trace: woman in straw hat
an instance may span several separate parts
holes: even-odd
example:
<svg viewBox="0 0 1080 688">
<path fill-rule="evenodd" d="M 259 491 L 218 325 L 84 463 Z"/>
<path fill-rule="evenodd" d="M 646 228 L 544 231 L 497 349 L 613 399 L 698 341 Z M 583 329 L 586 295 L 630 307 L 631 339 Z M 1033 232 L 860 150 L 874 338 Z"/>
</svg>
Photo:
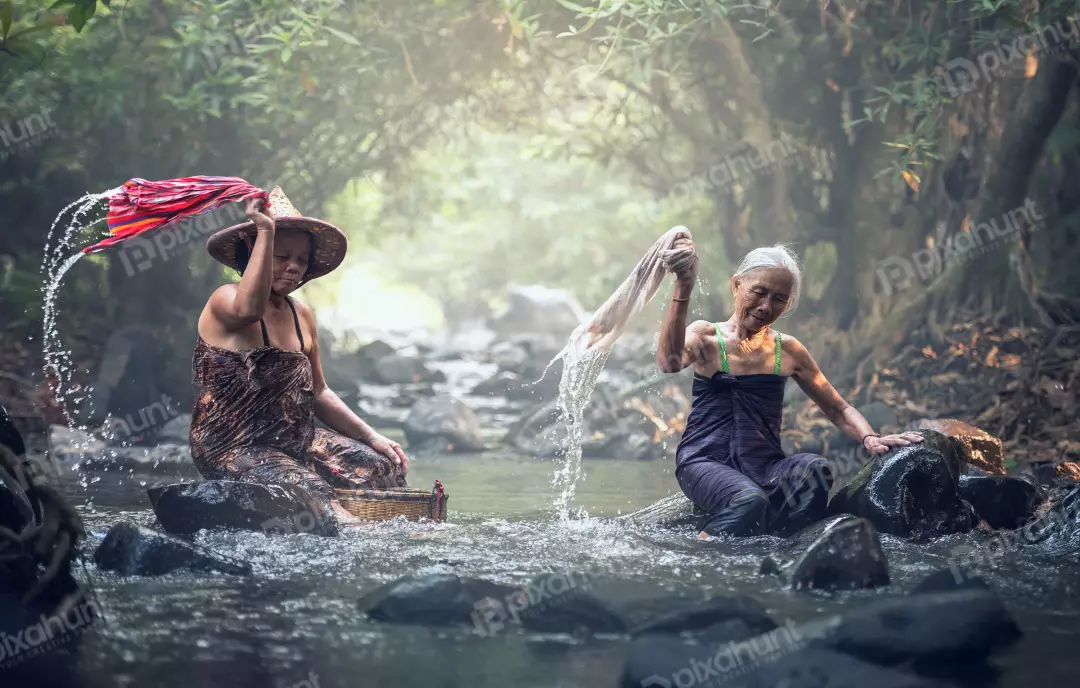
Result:
<svg viewBox="0 0 1080 688">
<path fill-rule="evenodd" d="M 213 234 L 206 244 L 211 257 L 241 273 L 241 281 L 218 288 L 206 303 L 198 323 L 198 338 L 193 359 L 193 378 L 197 395 L 190 436 L 192 458 L 203 477 L 270 484 L 294 483 L 324 498 L 344 521 L 353 519 L 335 499 L 334 488 L 404 487 L 409 461 L 399 444 L 383 437 L 350 410 L 326 384 L 321 366 L 316 324 L 312 310 L 288 295 L 311 280 L 327 274 L 340 265 L 348 248 L 345 235 L 337 228 L 321 220 L 302 217 L 277 186 L 266 198 L 248 198 L 246 212 L 249 221 Z M 316 418 L 333 430 L 314 427 Z"/>
</svg>

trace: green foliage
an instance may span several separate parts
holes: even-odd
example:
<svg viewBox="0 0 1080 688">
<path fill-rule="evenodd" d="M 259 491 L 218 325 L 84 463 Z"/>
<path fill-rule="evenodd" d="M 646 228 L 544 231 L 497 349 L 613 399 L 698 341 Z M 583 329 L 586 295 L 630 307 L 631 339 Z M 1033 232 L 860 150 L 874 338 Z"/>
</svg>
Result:
<svg viewBox="0 0 1080 688">
<path fill-rule="evenodd" d="M 448 317 L 456 320 L 481 314 L 490 306 L 496 306 L 510 284 L 539 284 L 570 289 L 588 309 L 598 307 L 626 277 L 648 247 L 675 221 L 633 188 L 624 169 L 605 169 L 585 159 L 551 159 L 541 155 L 533 141 L 465 126 L 461 135 L 445 145 L 418 152 L 406 178 L 397 184 L 377 179 L 349 191 L 334 206 L 345 227 L 369 227 L 362 241 L 379 249 L 373 263 L 381 266 L 386 281 L 413 284 L 441 300 Z M 695 235 L 710 270 L 724 264 L 722 251 L 705 231 Z M 692 228 L 705 216 L 701 208 L 667 209 Z"/>
</svg>

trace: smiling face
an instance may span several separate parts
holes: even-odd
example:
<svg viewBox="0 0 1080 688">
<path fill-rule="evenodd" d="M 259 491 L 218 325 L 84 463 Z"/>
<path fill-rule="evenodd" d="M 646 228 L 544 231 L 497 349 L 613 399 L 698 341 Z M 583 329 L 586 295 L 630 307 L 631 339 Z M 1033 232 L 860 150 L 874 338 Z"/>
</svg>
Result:
<svg viewBox="0 0 1080 688">
<path fill-rule="evenodd" d="M 273 276 L 272 291 L 285 296 L 299 287 L 300 283 L 308 269 L 311 250 L 311 239 L 307 232 L 300 230 L 282 228 L 275 233 L 273 258 Z"/>
<path fill-rule="evenodd" d="M 735 313 L 737 322 L 750 333 L 755 333 L 769 326 L 783 314 L 790 302 L 794 283 L 791 273 L 785 268 L 761 268 L 740 276 L 732 277 L 732 288 L 735 299 Z"/>
</svg>

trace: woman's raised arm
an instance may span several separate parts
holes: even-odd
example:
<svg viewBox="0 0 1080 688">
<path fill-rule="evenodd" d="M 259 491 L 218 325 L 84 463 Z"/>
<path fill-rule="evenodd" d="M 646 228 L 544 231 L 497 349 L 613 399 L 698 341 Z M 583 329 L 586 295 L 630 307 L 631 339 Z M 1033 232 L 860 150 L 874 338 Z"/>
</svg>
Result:
<svg viewBox="0 0 1080 688">
<path fill-rule="evenodd" d="M 246 213 L 257 229 L 255 243 L 249 246 L 249 259 L 240 281 L 234 288 L 217 290 L 211 298 L 209 304 L 213 314 L 227 331 L 235 332 L 262 318 L 268 306 L 273 279 L 273 256 L 275 232 L 275 221 L 265 213 L 265 200 L 261 198 L 252 198 L 247 200 Z"/>
</svg>

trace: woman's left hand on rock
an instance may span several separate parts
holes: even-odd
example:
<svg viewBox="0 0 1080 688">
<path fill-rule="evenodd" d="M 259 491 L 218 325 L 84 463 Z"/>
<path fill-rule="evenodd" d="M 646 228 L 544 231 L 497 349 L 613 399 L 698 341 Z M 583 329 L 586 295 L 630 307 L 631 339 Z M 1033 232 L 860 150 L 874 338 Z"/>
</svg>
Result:
<svg viewBox="0 0 1080 688">
<path fill-rule="evenodd" d="M 369 440 L 369 446 L 377 452 L 391 460 L 394 465 L 400 467 L 400 471 L 404 476 L 408 471 L 408 458 L 402 449 L 400 444 L 376 433 Z"/>
<path fill-rule="evenodd" d="M 920 433 L 914 432 L 904 432 L 898 434 L 888 435 L 879 437 L 875 436 L 869 436 L 864 439 L 863 446 L 870 454 L 883 454 L 897 447 L 901 447 L 919 443 L 923 441 L 923 437 Z"/>
</svg>

